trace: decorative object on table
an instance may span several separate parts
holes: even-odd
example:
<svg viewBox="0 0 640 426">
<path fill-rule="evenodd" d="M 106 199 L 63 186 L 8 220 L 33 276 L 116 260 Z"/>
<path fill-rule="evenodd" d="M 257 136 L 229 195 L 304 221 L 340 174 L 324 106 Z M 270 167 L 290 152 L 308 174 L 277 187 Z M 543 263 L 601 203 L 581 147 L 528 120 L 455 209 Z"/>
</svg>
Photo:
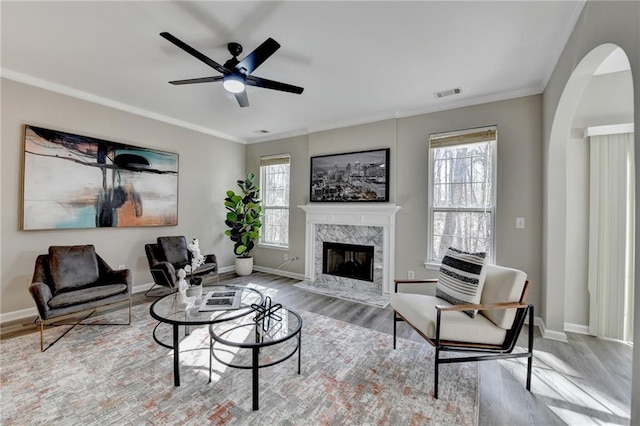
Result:
<svg viewBox="0 0 640 426">
<path fill-rule="evenodd" d="M 236 290 L 223 290 L 219 291 L 211 291 L 206 294 L 199 309 L 202 312 L 208 311 L 231 310 L 239 309 L 240 305 L 241 293 L 243 292 Z"/>
<path fill-rule="evenodd" d="M 188 245 L 190 264 L 185 266 L 185 270 L 190 273 L 190 284 L 197 285 L 201 283 L 201 280 L 194 280 L 193 272 L 203 264 L 205 260 L 205 258 L 201 253 L 199 246 L 199 240 L 195 237 Z"/>
<path fill-rule="evenodd" d="M 385 202 L 389 201 L 389 170 L 390 148 L 311 157 L 310 202 Z"/>
<path fill-rule="evenodd" d="M 190 279 L 188 288 L 186 289 L 187 296 L 191 297 L 195 297 L 197 299 L 201 298 L 203 290 L 202 289 L 202 278 L 196 278 L 198 277 Z"/>
<path fill-rule="evenodd" d="M 186 237 L 182 236 L 164 236 L 157 238 L 157 244 L 145 244 L 145 251 L 149 265 L 150 271 L 154 281 L 154 286 L 145 293 L 146 296 L 156 285 L 168 287 L 174 291 L 177 287 L 177 281 L 176 270 L 184 268 L 191 263 L 189 250 Z M 208 254 L 204 256 L 204 262 L 192 272 L 193 278 L 205 278 L 216 277 L 219 283 L 218 266 L 215 254 Z"/>
<path fill-rule="evenodd" d="M 177 225 L 178 205 L 178 154 L 122 144 L 105 140 L 26 125 L 24 135 L 24 159 L 22 229 L 27 230 Z"/>
<path fill-rule="evenodd" d="M 272 299 L 267 295 L 264 300 L 261 304 L 252 304 L 251 306 L 256 312 L 255 316 L 253 320 L 261 331 L 267 333 L 271 328 L 271 320 L 281 321 L 282 317 L 276 313 L 282 308 L 282 304 L 272 304 Z"/>
<path fill-rule="evenodd" d="M 253 183 L 255 177 L 253 173 L 249 173 L 245 180 L 238 180 L 237 184 L 241 191 L 237 194 L 232 190 L 227 191 L 224 203 L 227 211 L 225 225 L 231 229 L 225 230 L 225 235 L 229 237 L 234 244 L 234 253 L 236 256 L 236 274 L 241 276 L 250 275 L 253 269 L 253 260 L 251 252 L 255 246 L 255 242 L 259 237 L 259 231 L 262 225 L 261 219 L 262 213 L 261 199 L 259 198 L 260 188 Z"/>
<path fill-rule="evenodd" d="M 195 302 L 196 297 L 190 296 L 187 295 L 187 290 L 189 286 L 185 279 L 186 273 L 183 269 L 179 269 L 177 273 L 178 281 L 178 294 L 176 300 L 177 305 L 179 309 L 187 309 L 191 307 Z"/>
</svg>

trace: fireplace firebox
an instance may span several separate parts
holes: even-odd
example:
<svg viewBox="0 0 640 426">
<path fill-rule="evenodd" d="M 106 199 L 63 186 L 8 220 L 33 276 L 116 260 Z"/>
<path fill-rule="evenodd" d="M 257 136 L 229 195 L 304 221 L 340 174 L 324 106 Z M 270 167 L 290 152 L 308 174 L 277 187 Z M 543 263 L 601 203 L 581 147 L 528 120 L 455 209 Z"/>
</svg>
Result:
<svg viewBox="0 0 640 426">
<path fill-rule="evenodd" d="M 323 242 L 323 274 L 326 274 L 372 282 L 374 281 L 373 267 L 374 247 L 361 245 L 346 244 L 331 242 Z"/>
</svg>

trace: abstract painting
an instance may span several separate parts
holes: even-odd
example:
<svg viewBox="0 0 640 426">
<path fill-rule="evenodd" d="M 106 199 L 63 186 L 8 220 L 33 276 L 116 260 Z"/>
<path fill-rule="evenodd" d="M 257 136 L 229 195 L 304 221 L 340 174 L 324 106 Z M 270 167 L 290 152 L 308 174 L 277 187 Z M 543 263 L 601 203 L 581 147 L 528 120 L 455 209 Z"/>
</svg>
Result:
<svg viewBox="0 0 640 426">
<path fill-rule="evenodd" d="M 162 226 L 177 225 L 178 175 L 178 154 L 134 146 L 32 126 L 26 124 L 24 143 L 23 196 L 22 230 L 31 230 L 113 227 Z"/>
</svg>

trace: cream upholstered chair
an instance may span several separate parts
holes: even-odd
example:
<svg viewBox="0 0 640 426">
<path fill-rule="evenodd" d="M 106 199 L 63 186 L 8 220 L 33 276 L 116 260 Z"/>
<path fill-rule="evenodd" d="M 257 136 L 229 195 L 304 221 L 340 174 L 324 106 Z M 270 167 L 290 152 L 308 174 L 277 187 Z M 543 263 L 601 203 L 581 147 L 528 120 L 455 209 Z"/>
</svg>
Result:
<svg viewBox="0 0 640 426">
<path fill-rule="evenodd" d="M 485 266 L 484 282 L 481 291 L 479 303 L 453 304 L 435 294 L 434 290 L 440 280 L 395 280 L 395 289 L 391 297 L 391 305 L 394 310 L 394 350 L 396 346 L 396 322 L 404 321 L 409 325 L 435 348 L 435 361 L 434 398 L 438 399 L 438 372 L 440 364 L 525 357 L 528 361 L 526 387 L 530 391 L 533 354 L 534 331 L 533 326 L 534 306 L 525 304 L 529 284 L 523 271 L 489 264 Z M 528 351 L 512 353 L 528 313 L 529 317 L 528 336 Z M 451 352 L 475 352 L 484 354 L 472 356 L 439 358 L 442 351 Z M 475 310 L 479 312 L 472 318 L 468 313 Z"/>
</svg>

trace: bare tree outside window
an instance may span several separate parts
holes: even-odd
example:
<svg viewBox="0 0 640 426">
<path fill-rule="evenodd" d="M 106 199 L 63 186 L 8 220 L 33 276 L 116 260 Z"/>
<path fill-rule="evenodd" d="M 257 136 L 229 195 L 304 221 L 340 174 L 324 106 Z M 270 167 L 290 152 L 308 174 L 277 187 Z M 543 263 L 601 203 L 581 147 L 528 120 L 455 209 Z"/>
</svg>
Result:
<svg viewBox="0 0 640 426">
<path fill-rule="evenodd" d="M 487 252 L 487 259 L 493 259 L 493 222 L 495 198 L 494 178 L 495 174 L 495 153 L 496 132 L 493 130 L 460 135 L 430 138 L 431 177 L 429 218 L 431 230 L 429 252 L 429 262 L 439 263 L 450 246 L 469 252 Z"/>
</svg>

